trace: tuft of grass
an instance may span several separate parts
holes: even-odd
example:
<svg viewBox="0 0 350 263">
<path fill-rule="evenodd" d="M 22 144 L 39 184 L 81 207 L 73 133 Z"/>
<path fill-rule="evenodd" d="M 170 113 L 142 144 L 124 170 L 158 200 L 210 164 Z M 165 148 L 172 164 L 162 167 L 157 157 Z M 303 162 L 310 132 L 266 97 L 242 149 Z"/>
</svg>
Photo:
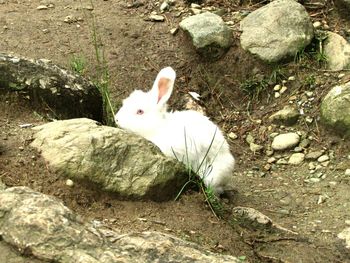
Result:
<svg viewBox="0 0 350 263">
<path fill-rule="evenodd" d="M 195 170 L 191 165 L 189 158 L 187 137 L 186 135 L 186 131 L 184 128 L 185 153 L 184 158 L 180 159 L 180 157 L 176 155 L 175 151 L 172 149 L 174 155 L 177 160 L 185 164 L 188 174 L 188 180 L 183 186 L 175 198 L 175 200 L 179 200 L 178 199 L 184 191 L 188 185 L 194 185 L 198 187 L 204 195 L 205 201 L 208 205 L 213 213 L 217 218 L 222 218 L 224 210 L 222 203 L 220 201 L 219 197 L 216 196 L 214 191 L 212 187 L 206 186 L 203 179 L 211 172 L 212 168 L 212 164 L 215 159 L 214 157 L 210 164 L 207 160 L 207 157 L 212 147 L 216 134 L 216 129 L 206 152 L 202 160 L 200 160 L 199 165 Z"/>
<path fill-rule="evenodd" d="M 241 83 L 240 87 L 243 91 L 245 93 L 249 96 L 251 100 L 255 100 L 259 98 L 261 94 L 268 86 L 268 82 L 265 78 L 261 77 L 253 76 L 253 77 L 246 80 Z"/>
<path fill-rule="evenodd" d="M 277 65 L 278 66 L 274 66 L 272 71 L 269 77 L 269 84 L 274 84 L 282 82 L 282 80 L 286 79 L 286 75 L 284 69 Z"/>
<path fill-rule="evenodd" d="M 307 76 L 304 80 L 304 86 L 306 86 L 310 88 L 313 88 L 315 86 L 316 82 L 316 78 L 314 74 L 311 74 Z"/>
<path fill-rule="evenodd" d="M 308 46 L 300 49 L 296 54 L 294 60 L 295 63 L 299 63 L 304 66 L 309 67 L 309 64 L 316 63 L 317 67 L 321 67 L 325 65 L 327 61 L 327 57 L 324 52 L 323 46 L 323 42 L 328 38 L 327 32 L 318 30 L 320 31 L 316 31 L 314 39 L 311 42 Z"/>
<path fill-rule="evenodd" d="M 74 55 L 71 57 L 70 64 L 71 70 L 80 75 L 83 75 L 86 69 L 86 61 L 84 56 L 78 55 Z"/>
<path fill-rule="evenodd" d="M 114 118 L 114 111 L 111 103 L 110 96 L 110 77 L 108 65 L 105 55 L 103 47 L 103 42 L 101 36 L 99 35 L 97 21 L 95 16 L 91 13 L 92 17 L 91 34 L 95 53 L 96 63 L 96 74 L 94 83 L 98 88 L 102 95 L 103 105 L 103 116 L 104 124 L 115 127 L 116 125 Z M 94 8 L 93 2 L 94 1 L 90 0 L 90 5 Z"/>
</svg>

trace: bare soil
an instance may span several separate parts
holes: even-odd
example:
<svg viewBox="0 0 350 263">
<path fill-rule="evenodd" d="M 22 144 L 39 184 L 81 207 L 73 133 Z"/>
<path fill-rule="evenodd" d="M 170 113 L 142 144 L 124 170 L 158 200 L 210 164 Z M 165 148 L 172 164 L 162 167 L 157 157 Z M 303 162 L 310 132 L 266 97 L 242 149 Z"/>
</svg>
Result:
<svg viewBox="0 0 350 263">
<path fill-rule="evenodd" d="M 31 108 L 29 102 L 15 94 L 3 93 L 0 98 L 0 179 L 8 186 L 25 185 L 44 193 L 56 196 L 70 208 L 89 220 L 98 220 L 123 232 L 154 230 L 170 233 L 182 238 L 195 242 L 212 251 L 241 257 L 243 262 L 350 262 L 350 253 L 336 236 L 346 227 L 345 220 L 350 220 L 350 178 L 344 175 L 345 168 L 350 168 L 350 142 L 325 130 L 318 121 L 320 100 L 333 85 L 350 79 L 348 71 L 342 79 L 337 78 L 340 72 L 329 72 L 312 64 L 307 66 L 292 62 L 280 66 L 286 76 L 295 76 L 297 80 L 288 83 L 288 91 L 279 99 L 273 99 L 272 85 L 262 92 L 258 99 L 252 99 L 240 88 L 240 84 L 256 75 L 270 76 L 274 68 L 266 66 L 242 50 L 239 45 L 239 30 L 234 30 L 234 43 L 226 55 L 218 61 L 203 61 L 192 49 L 185 35 L 181 31 L 172 36 L 169 32 L 182 18 L 176 16 L 177 11 L 165 12 L 165 22 L 159 23 L 144 20 L 154 10 L 160 10 L 157 1 L 93 1 L 93 9 L 90 1 L 0 0 L 0 52 L 12 53 L 33 58 L 46 58 L 63 67 L 69 68 L 74 55 L 86 58 L 86 68 L 83 74 L 93 80 L 96 76 L 96 59 L 93 41 L 93 14 L 96 22 L 96 31 L 103 47 L 111 78 L 111 96 L 116 109 L 122 100 L 135 88 L 149 89 L 159 69 L 170 64 L 177 72 L 176 93 L 170 104 L 173 109 L 182 109 L 185 103 L 184 96 L 188 91 L 195 91 L 202 95 L 202 105 L 210 116 L 227 134 L 234 131 L 239 139 L 230 140 L 231 149 L 237 161 L 233 199 L 222 199 L 226 212 L 223 219 L 217 219 L 207 206 L 202 195 L 194 190 L 182 195 L 181 200 L 161 203 L 119 200 L 109 194 L 101 193 L 96 186 L 76 182 L 73 187 L 66 186 L 66 180 L 53 173 L 37 152 L 30 147 L 32 132 L 30 128 L 21 128 L 22 124 L 38 125 L 47 122 L 47 118 Z M 268 171 L 264 169 L 268 157 L 263 153 L 252 153 L 245 139 L 248 132 L 252 133 L 260 145 L 267 145 L 271 140 L 268 135 L 275 131 L 287 131 L 285 127 L 271 126 L 267 118 L 288 103 L 291 96 L 302 97 L 307 90 L 314 90 L 315 98 L 307 113 L 316 120 L 310 124 L 301 119 L 292 130 L 305 132 L 313 137 L 309 150 L 322 150 L 335 156 L 322 171 L 327 176 L 318 183 L 308 183 L 304 180 L 310 177 L 307 161 L 301 166 L 279 165 Z M 250 227 L 244 227 L 233 220 L 230 210 L 237 206 L 252 207 L 273 219 L 275 223 L 295 232 L 298 236 L 278 235 Z M 332 31 L 343 34 L 349 23 L 338 16 L 331 2 L 317 8 L 307 8 L 314 21 L 325 21 Z M 232 20 L 231 12 L 259 8 L 259 4 L 218 1 L 206 1 L 206 6 L 214 6 L 225 11 L 224 20 Z M 52 7 L 45 10 L 37 10 L 38 5 L 53 3 Z M 308 80 L 311 75 L 316 79 L 312 86 Z M 182 1 L 176 1 L 178 6 L 188 6 Z M 63 22 L 68 16 L 72 17 L 69 23 Z M 238 29 L 238 21 L 233 28 Z"/>
</svg>

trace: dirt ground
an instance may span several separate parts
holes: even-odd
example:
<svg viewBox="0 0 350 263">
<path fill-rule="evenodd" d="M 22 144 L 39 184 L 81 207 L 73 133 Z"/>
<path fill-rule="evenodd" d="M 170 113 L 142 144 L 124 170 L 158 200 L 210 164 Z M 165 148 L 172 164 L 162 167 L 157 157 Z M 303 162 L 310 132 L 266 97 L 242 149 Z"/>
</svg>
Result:
<svg viewBox="0 0 350 263">
<path fill-rule="evenodd" d="M 161 203 L 118 200 L 112 196 L 98 191 L 96 186 L 76 183 L 73 187 L 66 186 L 65 179 L 52 172 L 39 155 L 29 146 L 32 132 L 30 128 L 21 128 L 22 124 L 38 125 L 48 121 L 41 115 L 33 111 L 28 102 L 13 94 L 3 93 L 0 98 L 0 178 L 7 186 L 26 185 L 38 191 L 58 197 L 69 207 L 89 220 L 99 220 L 123 232 L 153 230 L 171 233 L 181 238 L 195 242 L 212 251 L 241 257 L 243 262 L 350 262 L 350 253 L 336 236 L 346 227 L 345 220 L 350 220 L 350 178 L 344 175 L 345 168 L 350 168 L 350 153 L 349 142 L 324 130 L 318 122 L 319 101 L 334 84 L 350 79 L 348 71 L 342 79 L 337 78 L 340 72 L 329 72 L 311 65 L 304 67 L 294 62 L 280 66 L 286 76 L 295 76 L 296 80 L 290 84 L 285 96 L 277 100 L 273 98 L 272 84 L 257 100 L 250 99 L 239 85 L 254 75 L 270 76 L 274 69 L 265 65 L 253 58 L 239 47 L 238 21 L 234 23 L 234 43 L 226 55 L 217 62 L 203 61 L 192 49 L 182 31 L 173 36 L 169 31 L 176 26 L 184 15 L 177 16 L 178 11 L 165 12 L 165 22 L 158 23 L 145 20 L 151 12 L 160 8 L 156 1 L 119 1 L 115 0 L 93 1 L 93 7 L 90 1 L 5 0 L 0 2 L 0 51 L 35 58 L 45 58 L 69 69 L 73 56 L 85 57 L 86 65 L 85 76 L 94 79 L 96 62 L 92 38 L 93 14 L 96 20 L 96 31 L 101 39 L 111 78 L 111 96 L 115 107 L 135 88 L 150 88 L 159 68 L 170 65 L 176 69 L 178 77 L 171 105 L 172 109 L 182 109 L 184 105 L 184 95 L 189 91 L 195 91 L 202 95 L 202 103 L 208 114 L 227 134 L 234 131 L 239 139 L 230 140 L 231 149 L 237 161 L 237 167 L 234 174 L 235 194 L 233 199 L 222 199 L 227 211 L 223 219 L 218 219 L 212 215 L 201 194 L 194 191 L 186 192 L 180 200 Z M 304 181 L 310 177 L 307 162 L 299 166 L 280 165 L 267 172 L 264 168 L 268 158 L 265 154 L 251 152 L 245 138 L 248 132 L 252 133 L 260 145 L 267 145 L 270 141 L 268 133 L 286 131 L 285 127 L 271 126 L 267 118 L 288 103 L 290 96 L 302 97 L 307 90 L 311 90 L 316 94 L 308 113 L 316 120 L 309 125 L 302 118 L 292 130 L 305 132 L 313 137 L 309 150 L 322 150 L 334 156 L 329 165 L 322 170 L 325 175 L 321 182 L 311 183 Z M 273 219 L 275 223 L 298 233 L 297 237 L 272 237 L 271 233 L 236 225 L 229 212 L 236 206 L 252 207 Z M 325 21 L 332 31 L 343 34 L 350 23 L 339 18 L 331 2 L 318 8 L 307 8 L 314 21 Z M 224 21 L 233 20 L 234 11 L 255 9 L 262 5 L 239 1 L 206 1 L 206 6 L 214 6 L 225 11 Z M 39 5 L 48 5 L 49 9 L 37 10 Z M 311 75 L 316 79 L 312 85 L 307 81 Z M 177 0 L 177 6 L 187 6 L 184 2 Z M 63 21 L 70 15 L 69 23 Z M 273 130 L 266 130 L 269 125 Z"/>
</svg>

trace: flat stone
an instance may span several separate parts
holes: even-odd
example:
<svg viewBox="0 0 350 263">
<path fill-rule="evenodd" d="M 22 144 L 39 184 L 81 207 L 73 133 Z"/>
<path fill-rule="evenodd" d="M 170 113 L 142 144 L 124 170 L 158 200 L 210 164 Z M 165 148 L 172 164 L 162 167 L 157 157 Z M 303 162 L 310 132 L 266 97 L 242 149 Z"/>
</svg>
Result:
<svg viewBox="0 0 350 263">
<path fill-rule="evenodd" d="M 324 162 L 328 161 L 330 159 L 328 155 L 323 155 L 321 156 L 316 160 L 321 163 Z"/>
<path fill-rule="evenodd" d="M 279 125 L 283 125 L 290 126 L 296 124 L 297 121 L 300 115 L 299 111 L 295 108 L 291 106 L 287 105 L 281 110 L 275 113 L 268 118 L 274 123 Z"/>
<path fill-rule="evenodd" d="M 322 157 L 323 151 L 314 151 L 312 152 L 311 152 L 307 154 L 306 153 L 305 159 L 308 160 L 317 160 L 321 155 Z"/>
<path fill-rule="evenodd" d="M 300 136 L 296 133 L 284 133 L 286 134 L 281 134 L 274 137 L 271 147 L 275 150 L 284 150 L 289 149 L 295 146 L 299 143 L 300 139 Z"/>
<path fill-rule="evenodd" d="M 291 155 L 288 161 L 288 164 L 294 165 L 298 165 L 302 163 L 303 163 L 304 159 L 305 159 L 305 155 L 302 153 L 295 153 Z"/>
</svg>

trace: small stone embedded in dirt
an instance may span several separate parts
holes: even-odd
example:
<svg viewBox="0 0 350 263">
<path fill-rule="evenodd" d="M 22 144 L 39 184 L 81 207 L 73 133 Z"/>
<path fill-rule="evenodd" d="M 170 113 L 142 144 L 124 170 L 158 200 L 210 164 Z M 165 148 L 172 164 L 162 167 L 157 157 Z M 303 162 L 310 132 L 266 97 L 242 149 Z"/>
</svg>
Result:
<svg viewBox="0 0 350 263">
<path fill-rule="evenodd" d="M 75 184 L 74 183 L 71 179 L 67 179 L 66 181 L 66 185 L 70 187 L 71 187 Z"/>
<path fill-rule="evenodd" d="M 101 125 L 95 121 L 88 119 L 82 118 L 54 122 L 35 127 L 34 140 L 31 145 L 40 151 L 42 155 L 52 168 L 73 180 L 84 180 L 99 186 L 102 190 L 119 194 L 120 196 L 132 199 L 150 199 L 160 201 L 174 198 L 184 184 L 189 179 L 185 167 L 174 159 L 164 156 L 156 146 L 141 137 L 120 129 Z"/>
<path fill-rule="evenodd" d="M 162 15 L 153 14 L 149 15 L 148 19 L 151 21 L 158 22 L 164 22 L 165 19 L 163 15 Z"/>
<path fill-rule="evenodd" d="M 66 23 L 70 23 L 68 24 L 73 23 L 78 21 L 77 18 L 74 17 L 70 15 L 67 16 L 62 20 Z"/>
<path fill-rule="evenodd" d="M 268 163 L 272 163 L 276 162 L 277 159 L 274 157 L 270 157 L 267 161 Z"/>
<path fill-rule="evenodd" d="M 301 49 L 307 46 L 313 38 L 314 34 L 314 29 L 310 18 L 304 6 L 292 0 L 276 0 L 254 11 L 241 21 L 240 26 L 242 33 L 240 37 L 241 46 L 246 50 L 255 55 L 265 62 L 276 62 L 289 57 L 293 58 L 297 53 Z"/>
<path fill-rule="evenodd" d="M 279 84 L 278 84 L 274 86 L 273 90 L 275 91 L 279 91 L 281 89 L 281 85 Z"/>
<path fill-rule="evenodd" d="M 48 9 L 48 6 L 46 5 L 39 5 L 37 8 L 37 10 L 44 10 Z"/>
<path fill-rule="evenodd" d="M 303 151 L 303 148 L 299 146 L 295 147 L 293 151 L 297 153 L 299 153 Z"/>
<path fill-rule="evenodd" d="M 178 28 L 177 27 L 175 28 L 170 29 L 170 33 L 173 35 L 174 35 L 178 32 Z"/>
<path fill-rule="evenodd" d="M 286 159 L 282 158 L 281 158 L 277 160 L 276 164 L 281 165 L 287 165 L 288 163 L 288 161 Z"/>
<path fill-rule="evenodd" d="M 214 14 L 209 12 L 207 12 L 200 14 L 191 16 L 185 19 L 180 22 L 180 28 L 184 31 L 188 33 L 197 52 L 206 58 L 217 59 L 221 57 L 228 50 L 231 45 L 232 41 L 232 32 L 228 26 L 224 22 L 220 16 Z"/>
<path fill-rule="evenodd" d="M 288 161 L 288 164 L 297 165 L 301 164 L 301 162 L 302 164 L 305 158 L 305 154 L 301 153 L 295 153 L 291 155 Z"/>
<path fill-rule="evenodd" d="M 300 139 L 300 136 L 296 133 L 284 133 L 286 134 L 281 134 L 276 136 L 273 140 L 271 147 L 275 150 L 284 150 L 289 149 L 295 146 L 299 143 Z"/>
<path fill-rule="evenodd" d="M 330 159 L 328 155 L 323 155 L 321 156 L 316 160 L 321 163 L 324 162 L 328 161 Z"/>
<path fill-rule="evenodd" d="M 350 169 L 346 169 L 344 174 L 346 175 L 344 176 L 350 176 Z"/>
<path fill-rule="evenodd" d="M 245 139 L 248 144 L 250 144 L 255 142 L 255 140 L 252 134 L 250 133 L 248 133 Z"/>
<path fill-rule="evenodd" d="M 286 86 L 282 86 L 279 92 L 281 94 L 282 94 L 286 92 L 288 88 Z"/>
<path fill-rule="evenodd" d="M 185 241 L 170 235 L 157 232 L 136 232 L 124 234 L 103 225 L 89 222 L 84 222 L 81 217 L 70 210 L 60 201 L 55 198 L 32 190 L 26 187 L 14 187 L 0 190 L 0 230 L 2 240 L 13 247 L 18 251 L 30 251 L 30 255 L 40 260 L 47 262 L 70 263 L 90 263 L 131 262 L 139 262 L 152 263 L 155 257 L 159 262 L 182 262 L 186 263 L 197 262 L 203 262 L 210 263 L 215 262 L 240 263 L 238 259 L 232 256 L 216 254 L 206 251 L 196 244 Z"/>
<path fill-rule="evenodd" d="M 314 151 L 312 152 L 308 152 L 310 153 L 306 154 L 305 159 L 308 160 L 317 160 L 321 155 L 322 157 L 323 151 Z"/>
<path fill-rule="evenodd" d="M 264 147 L 260 145 L 254 143 L 250 143 L 250 150 L 255 153 L 258 152 L 262 151 Z"/>
<path fill-rule="evenodd" d="M 238 135 L 233 132 L 230 132 L 228 135 L 229 138 L 233 140 L 236 140 L 238 137 Z"/>
<path fill-rule="evenodd" d="M 170 6 L 169 5 L 168 1 L 164 1 L 160 6 L 160 8 L 159 8 L 161 12 L 163 12 L 169 9 Z"/>
<path fill-rule="evenodd" d="M 319 21 L 317 21 L 313 23 L 313 27 L 316 29 L 320 28 L 322 25 L 323 24 Z"/>
<path fill-rule="evenodd" d="M 272 121 L 272 122 L 276 124 L 290 126 L 296 124 L 300 115 L 297 109 L 291 106 L 287 105 L 281 110 L 275 113 L 268 118 Z"/>
</svg>

